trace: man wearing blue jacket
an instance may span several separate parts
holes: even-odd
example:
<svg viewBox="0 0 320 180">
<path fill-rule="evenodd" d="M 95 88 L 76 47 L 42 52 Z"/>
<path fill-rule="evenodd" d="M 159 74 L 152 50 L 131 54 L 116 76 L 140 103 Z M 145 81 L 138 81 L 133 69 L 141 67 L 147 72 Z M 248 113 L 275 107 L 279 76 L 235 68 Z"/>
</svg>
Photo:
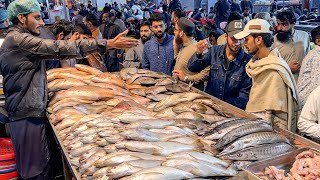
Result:
<svg viewBox="0 0 320 180">
<path fill-rule="evenodd" d="M 153 13 L 149 19 L 151 25 L 151 29 L 154 35 L 150 40 L 145 43 L 143 51 L 142 60 L 142 68 L 150 70 L 157 72 L 161 72 L 170 75 L 172 75 L 174 64 L 174 51 L 173 44 L 174 36 L 165 33 L 166 26 L 164 20 L 163 14 L 159 13 Z"/>
<path fill-rule="evenodd" d="M 212 95 L 222 100 L 239 108 L 244 109 L 246 108 L 246 105 L 249 99 L 249 95 L 252 84 L 251 80 L 246 73 L 245 67 L 251 58 L 251 56 L 245 53 L 241 46 L 241 40 L 236 40 L 233 36 L 244 28 L 244 23 L 240 20 L 234 20 L 228 24 L 226 31 L 227 44 L 219 46 L 214 46 L 210 48 L 208 53 L 202 55 L 203 53 L 208 47 L 207 41 L 203 40 L 198 43 L 197 48 L 196 54 L 191 58 L 188 64 L 189 70 L 193 72 L 198 72 L 204 69 L 210 65 L 211 67 L 208 80 L 208 84 L 205 90 L 208 94 Z"/>
</svg>

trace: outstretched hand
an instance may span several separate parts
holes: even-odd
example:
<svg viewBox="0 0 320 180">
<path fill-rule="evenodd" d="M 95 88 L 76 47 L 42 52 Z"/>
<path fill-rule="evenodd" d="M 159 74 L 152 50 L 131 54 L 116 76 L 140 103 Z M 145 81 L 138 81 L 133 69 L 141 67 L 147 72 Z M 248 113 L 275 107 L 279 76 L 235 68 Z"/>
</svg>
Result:
<svg viewBox="0 0 320 180">
<path fill-rule="evenodd" d="M 138 46 L 138 41 L 139 40 L 135 39 L 124 37 L 128 32 L 128 29 L 123 32 L 119 34 L 113 39 L 111 39 L 107 40 L 107 48 L 111 48 L 122 49 L 134 47 Z"/>
</svg>

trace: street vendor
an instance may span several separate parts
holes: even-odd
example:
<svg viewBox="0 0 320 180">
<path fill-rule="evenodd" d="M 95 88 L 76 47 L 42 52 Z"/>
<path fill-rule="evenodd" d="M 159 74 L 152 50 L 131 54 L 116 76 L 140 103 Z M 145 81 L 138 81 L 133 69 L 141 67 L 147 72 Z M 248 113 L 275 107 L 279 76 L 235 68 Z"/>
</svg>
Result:
<svg viewBox="0 0 320 180">
<path fill-rule="evenodd" d="M 255 56 L 247 63 L 246 70 L 247 74 L 251 77 L 253 82 L 249 97 L 248 103 L 246 107 L 246 111 L 256 114 L 266 120 L 273 122 L 274 125 L 291 131 L 296 132 L 297 128 L 297 119 L 300 108 L 296 86 L 294 78 L 288 65 L 282 58 L 278 50 L 276 49 L 271 49 L 273 41 L 273 37 L 270 25 L 266 20 L 259 19 L 255 19 L 248 22 L 243 31 L 234 35 L 235 39 L 241 39 L 245 38 L 244 44 L 250 54 Z"/>
<path fill-rule="evenodd" d="M 99 47 L 118 48 L 129 48 L 138 45 L 138 41 L 123 37 L 127 31 L 118 35 L 116 38 L 107 40 L 103 39 L 99 40 L 83 40 L 69 41 L 59 40 L 55 41 L 46 39 L 42 39 L 37 37 L 40 33 L 40 29 L 44 26 L 40 11 L 40 6 L 37 0 L 14 0 L 8 7 L 8 19 L 14 24 L 10 27 L 0 50 L 0 69 L 4 79 L 4 91 L 6 98 L 5 107 L 8 112 L 10 121 L 9 125 L 16 158 L 16 164 L 19 175 L 22 179 L 53 179 L 50 176 L 50 145 L 48 141 L 48 136 L 46 110 L 48 96 L 45 63 L 45 59 L 60 57 L 63 59 L 76 57 L 81 59 L 88 53 L 98 50 Z"/>
</svg>

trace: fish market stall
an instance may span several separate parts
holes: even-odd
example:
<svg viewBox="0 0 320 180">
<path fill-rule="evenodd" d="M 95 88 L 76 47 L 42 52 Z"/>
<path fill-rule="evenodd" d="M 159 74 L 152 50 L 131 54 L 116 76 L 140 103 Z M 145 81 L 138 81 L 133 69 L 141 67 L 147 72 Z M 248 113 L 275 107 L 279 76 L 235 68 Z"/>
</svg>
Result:
<svg viewBox="0 0 320 180">
<path fill-rule="evenodd" d="M 258 160 L 265 159 L 293 151 L 300 147 L 309 145 L 304 138 L 298 138 L 286 131 L 274 128 L 271 124 L 207 94 L 195 89 L 184 83 L 179 82 L 164 74 L 136 68 L 126 68 L 117 73 L 103 72 L 85 65 L 76 65 L 76 68 L 60 68 L 48 70 L 47 75 L 50 100 L 47 111 L 53 129 L 73 174 L 76 179 L 139 179 L 143 178 L 158 179 L 183 179 L 212 177 L 219 178 L 233 177 L 238 175 L 237 171 L 243 166 Z"/>
</svg>

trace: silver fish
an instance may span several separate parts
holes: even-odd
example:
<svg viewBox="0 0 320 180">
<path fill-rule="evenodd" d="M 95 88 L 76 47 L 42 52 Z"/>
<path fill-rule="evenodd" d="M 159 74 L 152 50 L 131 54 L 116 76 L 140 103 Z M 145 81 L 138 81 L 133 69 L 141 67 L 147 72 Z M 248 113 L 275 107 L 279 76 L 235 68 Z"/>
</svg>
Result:
<svg viewBox="0 0 320 180">
<path fill-rule="evenodd" d="M 156 118 L 152 116 L 148 116 L 144 114 L 136 113 L 134 113 L 126 112 L 116 117 L 122 122 L 125 123 L 130 123 L 140 120 L 145 120 L 156 119 Z"/>
<path fill-rule="evenodd" d="M 120 70 L 120 76 L 123 80 L 127 81 L 126 80 L 130 79 L 131 76 L 138 73 L 138 69 L 134 67 L 132 68 L 124 68 Z"/>
<path fill-rule="evenodd" d="M 95 153 L 100 150 L 102 149 L 98 147 L 96 147 L 91 149 L 85 153 L 81 155 L 79 160 L 82 165 L 89 157 L 90 157 Z"/>
<path fill-rule="evenodd" d="M 214 148 L 220 148 L 239 138 L 252 133 L 263 132 L 272 132 L 273 130 L 272 126 L 268 124 L 264 123 L 258 123 L 254 124 L 244 125 L 234 129 L 228 133 L 218 140 L 216 144 L 215 143 Z"/>
<path fill-rule="evenodd" d="M 232 153 L 240 150 L 245 148 L 259 145 L 264 144 L 279 143 L 283 142 L 288 144 L 290 143 L 288 139 L 285 137 L 277 133 L 271 132 L 258 132 L 256 133 L 250 134 L 242 137 L 232 143 L 223 150 L 219 155 L 220 156 L 226 154 Z"/>
<path fill-rule="evenodd" d="M 78 167 L 79 168 L 81 164 L 79 160 L 81 158 L 79 157 L 72 157 L 74 158 L 70 158 L 70 163 L 74 166 Z"/>
<path fill-rule="evenodd" d="M 158 79 L 156 84 L 154 85 L 159 86 L 161 86 L 170 85 L 174 83 L 176 83 L 176 81 L 174 79 L 170 78 L 160 78 L 162 79 Z"/>
<path fill-rule="evenodd" d="M 198 131 L 205 129 L 205 128 L 209 125 L 204 122 L 195 120 L 188 119 L 184 119 L 182 118 L 180 119 L 174 119 L 175 123 L 176 121 L 176 126 L 181 127 L 186 127 L 193 130 Z"/>
<path fill-rule="evenodd" d="M 132 84 L 141 85 L 152 85 L 156 84 L 156 80 L 154 78 L 148 77 L 139 77 L 139 78 L 135 80 Z"/>
<path fill-rule="evenodd" d="M 154 129 L 161 129 L 166 127 L 169 126 L 175 125 L 175 123 L 174 121 L 158 119 L 152 120 L 152 119 L 150 120 L 142 120 L 131 123 L 126 126 L 128 128 L 137 128 Z"/>
<path fill-rule="evenodd" d="M 245 148 L 245 149 L 232 153 L 221 156 L 219 158 L 223 159 L 236 160 L 242 160 L 246 161 L 257 160 L 261 160 L 278 155 L 284 153 L 294 150 L 294 148 L 290 145 L 286 143 L 276 143 L 272 144 L 262 145 L 255 147 Z"/>
<path fill-rule="evenodd" d="M 160 141 L 160 137 L 155 133 L 152 132 L 145 129 L 130 129 L 120 133 L 120 134 L 125 137 L 129 140 L 144 141 L 150 142 L 155 141 Z"/>
<path fill-rule="evenodd" d="M 81 156 L 83 154 L 91 149 L 96 147 L 96 145 L 92 144 L 89 144 L 85 145 L 79 148 L 75 149 L 70 152 L 70 156 L 71 155 L 75 157 Z"/>
<path fill-rule="evenodd" d="M 91 166 L 98 160 L 102 157 L 106 155 L 105 151 L 104 150 L 100 150 L 98 151 L 91 156 L 85 161 L 81 164 L 80 169 L 82 172 L 86 172 L 84 171 L 86 170 Z"/>
<path fill-rule="evenodd" d="M 117 151 L 117 148 L 115 144 L 110 144 L 106 146 L 105 145 L 104 149 L 106 152 L 107 153 L 113 153 Z"/>
</svg>

